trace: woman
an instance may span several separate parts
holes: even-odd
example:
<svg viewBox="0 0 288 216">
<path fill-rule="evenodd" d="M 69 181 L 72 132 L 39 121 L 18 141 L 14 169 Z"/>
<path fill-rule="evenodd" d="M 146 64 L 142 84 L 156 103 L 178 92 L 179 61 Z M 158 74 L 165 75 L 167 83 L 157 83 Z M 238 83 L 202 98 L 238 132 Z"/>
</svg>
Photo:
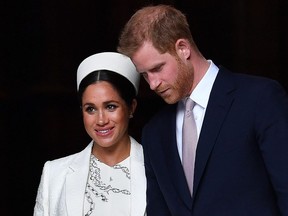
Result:
<svg viewBox="0 0 288 216">
<path fill-rule="evenodd" d="M 55 216 L 106 215 L 127 215 L 138 216 L 145 214 L 146 200 L 146 182 L 142 146 L 128 134 L 129 119 L 132 118 L 137 105 L 136 96 L 138 90 L 140 77 L 130 59 L 122 54 L 111 52 L 106 52 L 93 55 L 87 58 L 79 65 L 77 73 L 77 88 L 83 116 L 83 120 L 86 131 L 93 141 L 81 152 L 62 158 L 45 163 L 34 209 L 34 216 L 51 215 Z"/>
</svg>

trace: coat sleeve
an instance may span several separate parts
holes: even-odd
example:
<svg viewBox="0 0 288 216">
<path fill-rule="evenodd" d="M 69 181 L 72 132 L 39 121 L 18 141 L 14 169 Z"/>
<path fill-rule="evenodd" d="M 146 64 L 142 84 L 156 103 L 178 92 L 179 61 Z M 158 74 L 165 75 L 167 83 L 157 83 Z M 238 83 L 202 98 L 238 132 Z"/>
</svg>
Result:
<svg viewBox="0 0 288 216">
<path fill-rule="evenodd" d="M 277 82 L 271 82 L 267 87 L 266 91 L 261 92 L 258 102 L 259 111 L 256 118 L 256 132 L 259 145 L 265 165 L 276 195 L 279 208 L 282 215 L 288 215 L 288 144 L 288 99 L 287 94 Z"/>
<path fill-rule="evenodd" d="M 33 216 L 48 216 L 49 214 L 49 210 L 48 205 L 49 207 L 48 196 L 48 188 L 49 170 L 49 165 L 50 161 L 46 162 L 43 169 L 41 178 L 37 193 L 36 202 L 34 208 L 34 212 Z"/>
<path fill-rule="evenodd" d="M 153 169 L 150 162 L 149 153 L 151 153 L 149 149 L 149 145 L 151 145 L 151 141 L 150 138 L 151 136 L 147 129 L 149 128 L 149 130 L 150 130 L 149 126 L 143 129 L 142 143 L 144 151 L 145 170 L 146 174 L 147 182 L 147 201 L 146 212 L 148 216 L 157 216 L 162 215 L 169 216 L 170 214 L 168 207 L 162 193 L 158 182 Z"/>
</svg>

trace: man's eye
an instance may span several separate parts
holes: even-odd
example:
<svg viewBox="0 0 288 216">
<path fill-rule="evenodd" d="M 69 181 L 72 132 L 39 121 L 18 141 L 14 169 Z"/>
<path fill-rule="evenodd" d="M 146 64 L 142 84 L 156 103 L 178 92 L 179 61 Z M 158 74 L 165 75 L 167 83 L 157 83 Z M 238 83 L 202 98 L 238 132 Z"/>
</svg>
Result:
<svg viewBox="0 0 288 216">
<path fill-rule="evenodd" d="M 156 67 L 151 71 L 154 72 L 160 72 L 162 70 L 163 66 L 164 65 L 160 65 Z"/>
</svg>

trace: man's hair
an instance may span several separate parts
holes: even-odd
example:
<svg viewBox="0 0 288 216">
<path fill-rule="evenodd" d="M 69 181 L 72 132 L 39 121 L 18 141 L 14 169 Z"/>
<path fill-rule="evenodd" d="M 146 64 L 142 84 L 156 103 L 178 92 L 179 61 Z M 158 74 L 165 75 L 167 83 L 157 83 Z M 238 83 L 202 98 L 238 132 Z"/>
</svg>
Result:
<svg viewBox="0 0 288 216">
<path fill-rule="evenodd" d="M 175 44 L 178 39 L 187 39 L 196 50 L 197 48 L 192 37 L 188 23 L 186 17 L 182 12 L 171 6 L 167 5 L 157 5 L 155 6 L 148 6 L 144 7 L 136 12 L 130 19 L 126 24 L 123 29 L 119 38 L 119 42 L 117 48 L 118 52 L 122 53 L 130 57 L 142 46 L 144 42 L 151 42 L 154 47 L 161 53 L 166 53 L 175 54 Z"/>
</svg>

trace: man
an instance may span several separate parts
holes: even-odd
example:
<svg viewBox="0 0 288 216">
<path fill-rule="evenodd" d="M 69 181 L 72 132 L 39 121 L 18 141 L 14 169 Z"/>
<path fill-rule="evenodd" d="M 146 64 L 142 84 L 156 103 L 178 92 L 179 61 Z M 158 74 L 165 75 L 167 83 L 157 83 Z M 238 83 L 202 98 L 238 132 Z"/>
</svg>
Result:
<svg viewBox="0 0 288 216">
<path fill-rule="evenodd" d="M 121 34 L 119 41 L 118 51 L 129 56 L 152 89 L 170 105 L 153 117 L 143 130 L 142 139 L 143 144 L 147 179 L 147 216 L 189 216 L 269 216 L 288 215 L 288 99 L 286 93 L 277 82 L 264 78 L 232 73 L 223 67 L 218 67 L 210 60 L 206 60 L 201 54 L 192 38 L 186 18 L 180 11 L 170 6 L 160 5 L 145 7 L 137 11 L 126 24 Z M 194 166 L 192 177 L 183 169 L 185 151 L 182 139 L 182 128 L 184 112 L 184 102 L 190 97 L 195 103 L 193 110 L 196 127 L 191 133 L 197 131 L 196 148 L 190 157 Z"/>
</svg>

